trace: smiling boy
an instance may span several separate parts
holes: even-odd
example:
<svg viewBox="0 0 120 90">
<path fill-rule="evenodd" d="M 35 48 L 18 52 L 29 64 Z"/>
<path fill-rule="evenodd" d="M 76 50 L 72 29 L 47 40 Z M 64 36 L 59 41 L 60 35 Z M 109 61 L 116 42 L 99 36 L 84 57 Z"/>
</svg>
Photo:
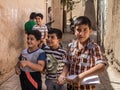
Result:
<svg viewBox="0 0 120 90">
<path fill-rule="evenodd" d="M 44 18 L 43 14 L 39 13 L 36 14 L 36 19 L 37 25 L 34 25 L 32 30 L 39 30 L 37 31 L 41 32 L 41 45 L 39 47 L 43 49 L 46 44 L 47 34 L 48 36 L 48 30 L 46 25 L 44 24 L 43 23 L 43 18 Z"/>
<path fill-rule="evenodd" d="M 55 28 L 51 28 L 50 32 L 49 30 L 48 32 L 48 36 L 47 43 L 48 47 L 47 45 L 44 49 L 47 56 L 46 63 L 46 81 L 45 81 L 47 88 L 47 90 L 61 90 L 63 88 L 64 80 L 64 79 L 61 75 L 63 68 L 65 64 L 64 62 L 66 59 L 66 51 L 62 49 L 61 48 L 59 44 L 62 38 L 62 34 L 61 30 Z"/>
<path fill-rule="evenodd" d="M 41 73 L 39 72 L 42 72 L 45 66 L 45 62 L 46 56 L 44 51 L 37 46 L 40 44 L 41 34 L 39 31 L 35 30 L 34 30 L 28 33 L 27 34 L 27 42 L 28 48 L 22 51 L 19 57 L 19 60 L 17 65 L 16 66 L 16 75 L 17 73 L 20 77 L 20 79 L 22 90 L 41 90 L 42 86 Z"/>
</svg>

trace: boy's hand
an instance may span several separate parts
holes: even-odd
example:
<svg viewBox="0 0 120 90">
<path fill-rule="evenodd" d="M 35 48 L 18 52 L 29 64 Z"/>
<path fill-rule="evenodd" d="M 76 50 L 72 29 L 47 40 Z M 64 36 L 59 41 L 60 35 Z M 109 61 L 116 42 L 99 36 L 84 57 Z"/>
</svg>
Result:
<svg viewBox="0 0 120 90">
<path fill-rule="evenodd" d="M 66 80 L 67 84 L 72 85 L 72 80 L 69 80 L 67 77 Z"/>
<path fill-rule="evenodd" d="M 71 76 L 73 75 L 69 76 L 69 79 L 67 76 L 66 80 L 69 85 L 72 85 L 76 87 L 80 87 L 81 83 L 83 79 L 84 78 L 79 75 L 75 76 L 77 75 L 73 76 L 75 75 Z"/>
<path fill-rule="evenodd" d="M 82 81 L 78 76 L 74 79 L 73 80 L 72 82 L 74 86 L 79 87 L 80 87 L 81 81 Z"/>
<path fill-rule="evenodd" d="M 25 60 L 21 60 L 20 63 L 20 67 L 23 68 L 27 66 L 28 66 L 29 61 Z"/>
<path fill-rule="evenodd" d="M 60 84 L 60 85 L 65 83 L 65 77 L 61 75 L 58 77 L 58 79 L 57 83 Z"/>
<path fill-rule="evenodd" d="M 80 74 L 74 79 L 72 80 L 74 81 L 72 81 L 74 85 L 74 86 L 79 87 L 80 87 L 81 83 L 84 78 L 85 77 L 81 74 Z"/>
<path fill-rule="evenodd" d="M 21 71 L 19 67 L 17 66 L 16 65 L 15 70 L 16 74 L 19 75 L 21 74 Z"/>
</svg>

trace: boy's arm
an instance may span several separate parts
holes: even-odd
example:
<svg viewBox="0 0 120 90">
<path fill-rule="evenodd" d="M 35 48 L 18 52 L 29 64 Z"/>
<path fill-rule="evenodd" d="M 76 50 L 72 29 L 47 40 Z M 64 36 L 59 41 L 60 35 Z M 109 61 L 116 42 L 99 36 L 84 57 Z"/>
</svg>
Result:
<svg viewBox="0 0 120 90">
<path fill-rule="evenodd" d="M 35 71 L 39 71 L 42 72 L 45 66 L 45 61 L 43 60 L 38 60 L 38 64 L 33 63 L 27 60 L 22 60 L 24 61 L 20 61 L 20 62 L 23 68 L 24 67 L 29 67 L 33 70 Z"/>
<path fill-rule="evenodd" d="M 95 66 L 90 68 L 89 70 L 85 71 L 78 75 L 78 77 L 77 77 L 80 83 L 85 77 L 86 77 L 94 75 L 98 74 L 97 75 L 101 72 L 104 71 L 105 67 L 107 64 L 105 57 L 104 57 L 102 52 L 100 46 L 96 45 L 94 49 L 93 50 L 93 55 L 95 56 L 93 56 L 95 60 Z M 76 81 L 76 80 L 75 79 L 75 81 Z"/>
<path fill-rule="evenodd" d="M 96 65 L 90 69 L 78 75 L 78 78 L 83 79 L 86 77 L 93 75 L 95 75 L 101 72 L 105 69 L 105 64 L 104 63 L 100 63 Z"/>
<path fill-rule="evenodd" d="M 34 63 L 28 60 L 24 60 L 20 61 L 21 66 L 24 67 L 28 67 L 35 71 L 39 71 L 42 72 L 45 66 L 45 62 L 46 56 L 44 52 L 40 54 L 38 58 L 38 63 Z"/>
<path fill-rule="evenodd" d="M 90 69 L 86 71 L 85 71 L 77 76 L 73 81 L 72 81 L 75 85 L 80 86 L 80 84 L 83 80 L 84 78 L 90 76 L 95 75 L 101 72 L 105 69 L 105 64 L 104 63 L 100 63 L 96 65 Z"/>
<path fill-rule="evenodd" d="M 69 62 L 67 58 L 67 53 L 65 52 L 64 56 L 63 54 L 63 58 L 64 66 L 62 72 L 60 76 L 66 77 L 69 71 Z"/>
<path fill-rule="evenodd" d="M 60 84 L 64 84 L 66 79 L 64 78 L 67 76 L 68 72 L 68 65 L 66 63 L 63 68 L 63 70 L 58 79 L 58 82 L 56 83 Z"/>
<path fill-rule="evenodd" d="M 66 77 L 68 73 L 68 65 L 66 63 L 64 67 L 63 68 L 63 72 L 62 70 L 61 76 L 62 76 Z"/>
<path fill-rule="evenodd" d="M 44 39 L 47 39 L 48 33 L 46 30 L 45 34 Z"/>
<path fill-rule="evenodd" d="M 15 67 L 15 71 L 17 75 L 20 75 L 21 73 L 20 66 L 20 62 L 18 61 Z"/>
<path fill-rule="evenodd" d="M 93 53 L 95 61 L 95 66 L 90 68 L 90 69 L 80 74 L 79 73 L 79 78 L 84 77 L 82 78 L 86 77 L 97 74 L 101 72 L 105 69 L 106 63 L 107 65 L 105 57 L 103 55 L 103 51 L 102 53 L 101 49 L 99 45 L 96 45 L 93 50 L 94 53 Z"/>
</svg>

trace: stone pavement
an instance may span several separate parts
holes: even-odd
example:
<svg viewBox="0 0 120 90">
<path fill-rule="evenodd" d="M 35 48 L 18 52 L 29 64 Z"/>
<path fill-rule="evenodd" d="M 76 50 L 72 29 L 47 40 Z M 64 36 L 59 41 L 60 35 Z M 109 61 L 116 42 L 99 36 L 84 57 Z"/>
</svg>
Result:
<svg viewBox="0 0 120 90">
<path fill-rule="evenodd" d="M 120 90 L 120 72 L 118 72 L 110 65 L 107 69 L 106 67 L 106 71 L 102 72 L 99 76 L 101 81 L 101 84 L 96 87 L 96 90 Z"/>
<path fill-rule="evenodd" d="M 115 69 L 110 66 L 106 69 L 107 70 L 103 72 L 99 75 L 100 77 L 101 83 L 99 86 L 98 84 L 95 90 L 120 90 L 120 75 Z M 17 75 L 13 75 L 13 76 L 6 81 L 6 82 L 1 85 L 0 86 L 0 90 L 21 90 L 19 81 L 19 77 Z M 43 89 L 44 90 L 45 90 L 45 85 Z"/>
</svg>

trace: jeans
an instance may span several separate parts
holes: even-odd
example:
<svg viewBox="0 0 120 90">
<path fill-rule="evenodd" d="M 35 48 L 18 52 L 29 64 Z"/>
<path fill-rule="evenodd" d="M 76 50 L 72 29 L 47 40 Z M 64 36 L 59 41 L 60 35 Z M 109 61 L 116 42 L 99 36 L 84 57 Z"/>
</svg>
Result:
<svg viewBox="0 0 120 90">
<path fill-rule="evenodd" d="M 63 85 L 56 84 L 58 83 L 54 80 L 46 80 L 45 82 L 47 89 L 45 90 L 62 90 Z"/>
</svg>

